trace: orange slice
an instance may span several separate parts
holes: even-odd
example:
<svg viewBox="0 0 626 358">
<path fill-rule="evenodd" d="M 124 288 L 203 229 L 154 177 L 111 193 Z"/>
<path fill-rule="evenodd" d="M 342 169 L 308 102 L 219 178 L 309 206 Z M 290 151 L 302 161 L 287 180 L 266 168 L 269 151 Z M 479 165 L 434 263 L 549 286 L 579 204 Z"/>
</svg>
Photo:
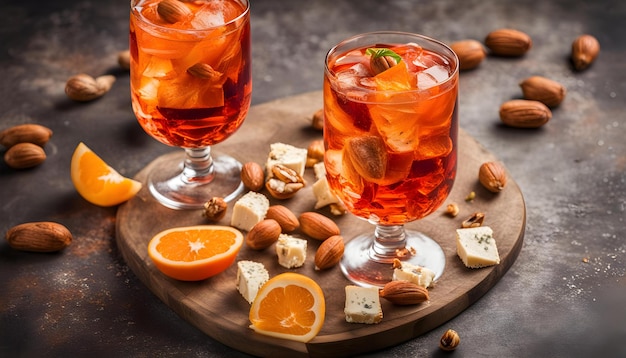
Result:
<svg viewBox="0 0 626 358">
<path fill-rule="evenodd" d="M 307 342 L 316 336 L 322 328 L 325 318 L 325 302 L 322 290 L 315 281 L 304 275 L 291 272 L 287 272 L 276 276 L 265 283 L 259 291 L 251 307 L 249 317 L 252 329 L 258 333 L 279 338 L 303 342 Z"/>
<path fill-rule="evenodd" d="M 157 268 L 164 274 L 174 279 L 186 281 L 194 281 L 203 280 L 222 272 L 232 265 L 243 243 L 243 234 L 238 230 L 229 226 L 205 225 L 179 227 L 165 230 L 155 235 L 148 244 L 148 254 Z"/>
<path fill-rule="evenodd" d="M 81 196 L 88 201 L 96 205 L 103 206 L 113 206 L 126 201 L 133 197 L 142 187 L 141 183 L 132 179 L 124 177 L 111 167 L 83 143 L 81 141 L 76 148 L 71 159 L 71 179 L 76 189 Z"/>
</svg>

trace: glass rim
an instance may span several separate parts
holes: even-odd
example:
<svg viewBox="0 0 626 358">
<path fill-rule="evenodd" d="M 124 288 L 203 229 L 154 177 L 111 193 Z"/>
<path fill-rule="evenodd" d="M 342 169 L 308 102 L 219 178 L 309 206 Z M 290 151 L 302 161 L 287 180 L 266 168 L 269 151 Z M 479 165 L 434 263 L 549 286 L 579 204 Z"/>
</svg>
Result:
<svg viewBox="0 0 626 358">
<path fill-rule="evenodd" d="M 227 27 L 240 21 L 248 15 L 250 11 L 250 0 L 236 0 L 236 1 L 245 5 L 244 10 L 236 17 L 222 24 L 204 28 L 196 29 L 178 29 L 165 26 L 148 21 L 142 16 L 138 16 L 134 9 L 135 4 L 143 0 L 131 0 L 130 2 L 131 14 L 136 20 L 153 27 L 155 29 L 160 32 L 171 32 L 182 33 L 186 34 L 193 35 L 201 34 L 207 32 L 211 32 L 217 29 Z M 241 26 L 236 26 L 237 29 Z"/>
<path fill-rule="evenodd" d="M 459 60 L 457 55 L 451 48 L 450 46 L 441 41 L 431 37 L 414 33 L 399 31 L 374 31 L 357 34 L 344 39 L 332 47 L 326 54 L 324 64 L 324 70 L 327 76 L 336 79 L 335 74 L 329 69 L 328 65 L 330 57 L 340 47 L 361 38 L 376 36 L 404 36 L 417 38 L 441 47 L 449 52 L 451 56 L 451 59 L 445 54 L 437 53 L 445 56 L 455 63 L 455 65 L 453 70 L 446 80 L 437 83 L 436 87 L 449 86 L 449 83 L 458 78 L 459 70 Z M 435 86 L 421 89 L 420 88 L 407 90 L 380 90 L 358 87 L 358 90 L 367 93 L 397 94 L 426 93 Z"/>
</svg>

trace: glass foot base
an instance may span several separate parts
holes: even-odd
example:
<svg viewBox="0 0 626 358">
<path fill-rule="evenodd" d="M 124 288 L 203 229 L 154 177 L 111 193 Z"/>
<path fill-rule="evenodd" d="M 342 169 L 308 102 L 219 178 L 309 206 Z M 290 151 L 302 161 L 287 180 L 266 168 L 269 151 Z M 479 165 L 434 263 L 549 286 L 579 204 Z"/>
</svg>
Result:
<svg viewBox="0 0 626 358">
<path fill-rule="evenodd" d="M 174 209 L 202 209 L 204 204 L 213 197 L 222 197 L 227 203 L 243 192 L 244 187 L 241 181 L 241 163 L 230 156 L 217 154 L 212 154 L 213 164 L 212 174 L 200 181 L 189 181 L 182 175 L 185 152 L 181 150 L 180 154 L 165 155 L 157 159 L 147 179 L 150 192 L 162 205 Z"/>
<path fill-rule="evenodd" d="M 358 236 L 346 243 L 343 257 L 340 266 L 345 276 L 355 284 L 365 287 L 377 287 L 381 288 L 392 279 L 393 273 L 392 263 L 394 257 L 381 258 L 376 256 L 372 249 L 372 245 L 375 239 L 374 233 Z M 402 250 L 396 258 L 404 262 L 428 268 L 435 273 L 435 279 L 439 278 L 444 271 L 445 263 L 445 255 L 441 247 L 432 239 L 419 232 L 406 230 L 406 250 Z"/>
</svg>

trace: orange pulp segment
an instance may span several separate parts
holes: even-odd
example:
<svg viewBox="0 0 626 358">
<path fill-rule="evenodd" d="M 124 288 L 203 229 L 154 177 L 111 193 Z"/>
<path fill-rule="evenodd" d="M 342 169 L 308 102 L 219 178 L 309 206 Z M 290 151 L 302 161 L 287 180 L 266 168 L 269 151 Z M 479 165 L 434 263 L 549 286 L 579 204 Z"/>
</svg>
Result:
<svg viewBox="0 0 626 358">
<path fill-rule="evenodd" d="M 164 274 L 174 279 L 186 281 L 194 281 L 203 280 L 222 272 L 232 265 L 243 243 L 243 234 L 238 230 L 229 226 L 205 225 L 173 228 L 159 232 L 150 241 L 148 247 L 148 254 L 157 268 Z"/>
<path fill-rule="evenodd" d="M 405 63 L 401 62 L 396 65 L 374 76 L 374 80 L 376 84 L 376 89 L 379 91 L 407 91 L 417 89 L 417 79 L 415 75 L 411 75 Z"/>
<path fill-rule="evenodd" d="M 124 177 L 111 167 L 83 143 L 81 141 L 76 148 L 71 159 L 71 178 L 75 188 L 82 197 L 93 204 L 101 206 L 113 206 L 126 201 L 133 197 L 142 187 L 141 183 L 132 179 Z"/>
<path fill-rule="evenodd" d="M 287 271 L 270 279 L 261 287 L 251 307 L 249 317 L 252 329 L 258 333 L 279 338 L 303 342 L 307 342 L 316 336 L 322 328 L 325 318 L 325 302 L 322 290 L 314 280 L 304 275 Z"/>
</svg>

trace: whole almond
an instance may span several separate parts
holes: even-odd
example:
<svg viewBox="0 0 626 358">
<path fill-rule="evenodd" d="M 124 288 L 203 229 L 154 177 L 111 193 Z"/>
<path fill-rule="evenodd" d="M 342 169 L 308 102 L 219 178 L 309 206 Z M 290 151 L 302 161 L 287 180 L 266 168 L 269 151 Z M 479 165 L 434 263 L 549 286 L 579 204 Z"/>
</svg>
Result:
<svg viewBox="0 0 626 358">
<path fill-rule="evenodd" d="M 44 126 L 36 124 L 24 124 L 18 125 L 6 129 L 0 132 L 0 143 L 7 148 L 9 148 L 16 144 L 24 142 L 32 143 L 42 147 L 48 142 L 53 133 L 50 129 Z"/>
<path fill-rule="evenodd" d="M 315 270 L 324 270 L 333 267 L 341 261 L 344 251 L 344 241 L 342 236 L 338 235 L 334 235 L 323 241 L 317 250 L 314 260 L 315 266 Z"/>
<path fill-rule="evenodd" d="M 36 252 L 52 252 L 59 251 L 68 246 L 72 241 L 72 233 L 64 226 L 54 222 L 30 222 L 15 226 L 8 230 L 5 237 L 11 247 L 18 250 Z"/>
<path fill-rule="evenodd" d="M 566 89 L 560 83 L 541 76 L 533 76 L 524 80 L 519 84 L 522 90 L 524 98 L 530 100 L 537 100 L 549 107 L 557 107 L 563 100 L 566 93 Z"/>
<path fill-rule="evenodd" d="M 9 167 L 16 169 L 21 169 L 30 168 L 38 165 L 45 161 L 46 155 L 42 147 L 32 143 L 18 143 L 8 149 L 4 156 L 4 160 Z"/>
<path fill-rule="evenodd" d="M 429 293 L 427 289 L 412 282 L 399 280 L 388 282 L 379 292 L 379 296 L 391 302 L 396 305 L 412 305 L 421 303 L 429 300 Z"/>
<path fill-rule="evenodd" d="M 572 46 L 572 51 L 571 58 L 573 62 L 575 69 L 580 71 L 585 69 L 593 63 L 600 51 L 600 45 L 598 41 L 595 37 L 591 35 L 586 34 L 580 36 L 573 41 Z"/>
<path fill-rule="evenodd" d="M 301 214 L 299 218 L 301 231 L 310 237 L 319 240 L 325 240 L 332 236 L 340 234 L 340 230 L 334 221 L 327 217 L 316 212 L 306 212 Z"/>
<path fill-rule="evenodd" d="M 499 29 L 491 32 L 486 36 L 485 44 L 491 51 L 494 55 L 516 57 L 524 55 L 532 46 L 532 39 L 526 33 L 513 29 Z"/>
<path fill-rule="evenodd" d="M 384 177 L 386 171 L 387 155 L 386 147 L 383 139 L 377 136 L 372 135 L 368 136 L 351 137 L 345 148 L 346 152 L 359 175 L 370 181 L 380 179 Z"/>
<path fill-rule="evenodd" d="M 254 250 L 261 250 L 270 246 L 277 241 L 279 236 L 281 233 L 281 228 L 277 221 L 270 219 L 264 219 L 253 226 L 246 236 L 245 240 L 247 245 Z"/>
<path fill-rule="evenodd" d="M 204 63 L 197 63 L 187 69 L 187 73 L 194 77 L 201 79 L 212 79 L 217 80 L 224 75 L 220 72 L 215 70 L 211 65 Z"/>
<path fill-rule="evenodd" d="M 264 171 L 260 164 L 253 162 L 248 162 L 243 165 L 241 173 L 241 179 L 244 185 L 249 189 L 253 191 L 260 191 L 263 187 L 264 183 L 265 175 Z"/>
<path fill-rule="evenodd" d="M 450 47 L 457 54 L 459 61 L 459 70 L 466 70 L 473 69 L 479 66 L 486 56 L 486 52 L 483 46 L 480 42 L 476 40 L 469 39 L 467 40 L 463 40 L 452 43 Z"/>
<path fill-rule="evenodd" d="M 296 230 L 300 225 L 298 219 L 294 213 L 288 208 L 282 205 L 271 205 L 268 210 L 265 217 L 267 219 L 272 219 L 278 222 L 283 232 L 287 233 Z"/>
<path fill-rule="evenodd" d="M 499 192 L 503 190 L 507 182 L 507 175 L 505 170 L 503 166 L 497 162 L 485 162 L 480 166 L 479 171 L 479 181 L 484 187 L 490 191 L 495 193 Z"/>
<path fill-rule="evenodd" d="M 506 124 L 512 127 L 523 128 L 536 128 L 540 127 L 546 123 L 551 119 L 552 114 L 549 108 L 544 104 L 538 101 L 530 100 L 510 100 L 501 105 L 499 113 L 501 121 Z"/>
<path fill-rule="evenodd" d="M 99 98 L 109 91 L 116 80 L 116 77 L 112 75 L 104 75 L 95 78 L 86 74 L 80 74 L 70 77 L 66 83 L 65 92 L 70 99 L 81 102 L 87 102 Z"/>
<path fill-rule="evenodd" d="M 182 21 L 188 17 L 192 14 L 191 10 L 182 2 L 178 0 L 163 0 L 158 3 L 157 8 L 157 12 L 162 19 L 166 22 L 173 24 Z"/>
</svg>

